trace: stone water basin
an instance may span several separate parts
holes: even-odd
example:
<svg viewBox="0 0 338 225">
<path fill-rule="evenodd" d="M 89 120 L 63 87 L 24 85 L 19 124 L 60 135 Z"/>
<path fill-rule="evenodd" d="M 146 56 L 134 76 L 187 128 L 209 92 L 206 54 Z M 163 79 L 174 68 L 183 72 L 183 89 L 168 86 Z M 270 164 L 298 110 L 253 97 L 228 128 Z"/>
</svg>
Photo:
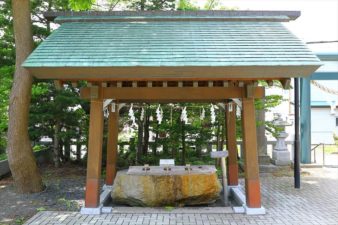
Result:
<svg viewBox="0 0 338 225">
<path fill-rule="evenodd" d="M 159 166 L 149 166 L 149 170 L 142 166 L 131 166 L 128 171 L 119 171 L 115 179 L 111 195 L 114 203 L 135 206 L 146 206 L 150 207 L 163 206 L 182 206 L 201 205 L 214 203 L 220 197 L 221 185 L 217 177 L 216 167 L 207 165 L 209 166 L 192 166 L 187 168 L 184 166 L 173 166 L 169 167 Z"/>
</svg>

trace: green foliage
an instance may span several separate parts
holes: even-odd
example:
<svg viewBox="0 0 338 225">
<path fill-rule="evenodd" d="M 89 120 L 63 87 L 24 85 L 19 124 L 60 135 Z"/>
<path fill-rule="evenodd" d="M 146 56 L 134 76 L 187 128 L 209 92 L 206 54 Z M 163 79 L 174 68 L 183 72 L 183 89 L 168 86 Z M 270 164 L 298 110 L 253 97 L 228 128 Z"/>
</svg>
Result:
<svg viewBox="0 0 338 225">
<path fill-rule="evenodd" d="M 9 96 L 12 83 L 12 75 L 14 70 L 14 66 L 4 66 L 0 67 L 0 153 L 4 153 L 5 152 L 6 142 L 6 136 L 8 124 L 8 112 Z"/>
<path fill-rule="evenodd" d="M 180 0 L 178 1 L 177 10 L 184 10 L 182 11 L 188 10 L 186 11 L 193 10 L 199 10 L 199 7 L 194 5 L 194 4 L 190 2 L 192 1 L 187 0 Z"/>
<path fill-rule="evenodd" d="M 336 146 L 338 146 L 338 135 L 334 133 L 333 132 L 333 136 Z"/>
<path fill-rule="evenodd" d="M 0 161 L 8 159 L 7 158 L 7 154 L 5 153 L 1 153 L 0 156 Z"/>
<path fill-rule="evenodd" d="M 36 208 L 37 212 L 47 211 L 46 210 L 46 208 L 42 207 L 38 207 L 40 208 Z"/>
<path fill-rule="evenodd" d="M 29 133 L 32 141 L 38 142 L 43 137 L 48 137 L 53 139 L 55 132 L 54 128 L 57 122 L 61 125 L 57 135 L 64 143 L 68 142 L 72 139 L 75 139 L 81 142 L 80 144 L 84 144 L 85 141 L 83 134 L 87 133 L 88 125 L 88 115 L 81 106 L 82 105 L 86 106 L 88 103 L 80 99 L 79 96 L 78 89 L 74 89 L 71 85 L 67 85 L 61 90 L 56 90 L 52 82 L 42 82 L 33 84 L 32 97 L 30 109 L 30 118 Z"/>
<path fill-rule="evenodd" d="M 127 4 L 127 8 L 129 9 L 136 10 L 174 10 L 175 8 L 175 4 L 176 0 L 129 0 L 127 1 L 123 1 Z"/>
<path fill-rule="evenodd" d="M 15 219 L 15 224 L 20 225 L 24 224 L 25 220 L 25 218 L 24 217 L 20 217 L 20 218 Z"/>
<path fill-rule="evenodd" d="M 269 110 L 279 105 L 284 101 L 281 95 L 269 95 L 265 97 L 263 101 L 263 99 L 256 99 L 255 102 L 255 108 L 258 110 Z"/>
<path fill-rule="evenodd" d="M 94 4 L 95 4 L 96 0 L 69 0 L 69 6 L 72 10 L 77 11 L 81 11 L 90 10 Z"/>
<path fill-rule="evenodd" d="M 209 10 L 215 9 L 219 7 L 220 7 L 220 4 L 221 6 L 220 0 L 207 0 L 205 4 L 204 9 Z"/>
</svg>

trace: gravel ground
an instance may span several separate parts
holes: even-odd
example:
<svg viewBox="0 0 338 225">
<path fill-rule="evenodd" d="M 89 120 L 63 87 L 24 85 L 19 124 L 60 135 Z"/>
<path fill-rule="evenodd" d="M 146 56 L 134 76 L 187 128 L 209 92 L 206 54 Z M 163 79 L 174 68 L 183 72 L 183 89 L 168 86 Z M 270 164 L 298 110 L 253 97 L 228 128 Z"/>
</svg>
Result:
<svg viewBox="0 0 338 225">
<path fill-rule="evenodd" d="M 60 168 L 56 169 L 51 166 L 42 167 L 41 169 L 43 178 L 46 188 L 43 192 L 32 194 L 19 194 L 15 192 L 15 188 L 11 177 L 4 178 L 0 180 L 0 225 L 15 224 L 21 224 L 29 218 L 36 214 L 39 211 L 51 210 L 54 211 L 78 211 L 84 202 L 85 168 L 73 165 L 67 165 Z"/>
</svg>

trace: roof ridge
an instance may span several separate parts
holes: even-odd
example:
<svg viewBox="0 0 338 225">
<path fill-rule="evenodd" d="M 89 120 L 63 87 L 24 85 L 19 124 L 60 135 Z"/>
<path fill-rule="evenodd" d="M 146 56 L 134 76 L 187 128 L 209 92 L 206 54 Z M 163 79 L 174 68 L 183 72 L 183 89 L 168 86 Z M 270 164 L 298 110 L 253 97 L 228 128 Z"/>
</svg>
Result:
<svg viewBox="0 0 338 225">
<path fill-rule="evenodd" d="M 285 22 L 297 19 L 300 15 L 300 11 L 264 11 L 242 10 L 198 10 L 196 11 L 89 11 L 75 12 L 71 11 L 55 12 L 50 11 L 44 13 L 45 18 L 50 21 L 54 20 L 58 23 L 80 21 L 105 21 L 109 20 L 114 21 L 155 21 L 196 21 L 194 20 L 201 21 L 201 20 L 208 21 L 247 21 L 264 21 Z"/>
</svg>

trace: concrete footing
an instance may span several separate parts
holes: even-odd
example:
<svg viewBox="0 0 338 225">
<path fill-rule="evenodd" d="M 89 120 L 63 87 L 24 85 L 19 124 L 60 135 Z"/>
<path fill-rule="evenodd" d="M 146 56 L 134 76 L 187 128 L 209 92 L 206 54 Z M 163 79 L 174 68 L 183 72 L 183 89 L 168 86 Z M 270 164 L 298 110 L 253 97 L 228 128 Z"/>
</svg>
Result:
<svg viewBox="0 0 338 225">
<path fill-rule="evenodd" d="M 250 208 L 245 205 L 244 204 L 245 213 L 248 215 L 265 215 L 266 213 L 266 211 L 264 207 L 256 208 Z"/>
<path fill-rule="evenodd" d="M 234 214 L 235 213 L 244 213 L 248 215 L 262 215 L 266 214 L 266 211 L 264 207 L 257 208 L 253 208 L 247 207 L 246 203 L 246 199 L 243 188 L 239 185 L 237 186 L 229 186 L 230 190 L 230 192 L 233 198 L 239 206 L 237 206 L 233 207 Z"/>
<path fill-rule="evenodd" d="M 96 208 L 92 208 L 82 207 L 80 211 L 81 214 L 86 215 L 99 215 L 103 213 L 111 213 L 112 211 L 112 207 L 105 207 L 104 205 L 110 197 L 112 186 L 106 185 L 104 185 L 102 189 L 103 191 L 100 195 L 100 206 Z"/>
<path fill-rule="evenodd" d="M 83 207 L 81 208 L 80 213 L 83 215 L 99 215 L 101 214 L 102 206 L 100 206 L 96 208 L 91 208 Z"/>
</svg>

